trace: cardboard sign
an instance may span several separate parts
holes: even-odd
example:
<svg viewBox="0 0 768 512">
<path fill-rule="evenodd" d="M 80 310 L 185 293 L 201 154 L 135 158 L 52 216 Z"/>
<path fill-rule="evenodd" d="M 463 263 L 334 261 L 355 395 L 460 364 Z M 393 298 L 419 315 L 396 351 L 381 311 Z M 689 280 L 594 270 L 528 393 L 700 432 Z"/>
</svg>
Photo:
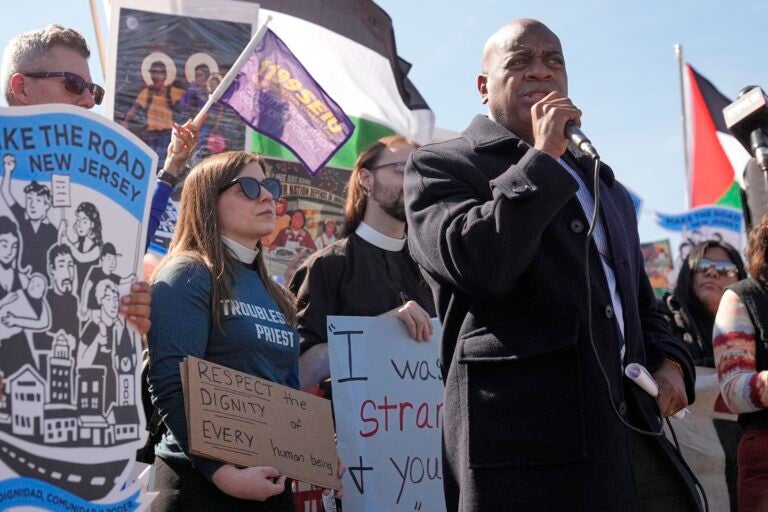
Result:
<svg viewBox="0 0 768 512">
<path fill-rule="evenodd" d="M 418 511 L 439 512 L 445 510 L 441 448 L 443 385 L 438 360 L 440 324 L 433 319 L 434 333 L 428 342 L 416 342 L 410 338 L 402 322 L 395 318 L 344 317 L 328 316 L 329 359 L 333 386 L 333 398 L 339 451 L 348 468 L 344 478 L 343 510 L 362 511 Z"/>
<path fill-rule="evenodd" d="M 210 362 L 189 356 L 183 363 L 182 377 L 188 421 L 189 447 L 191 453 L 244 467 L 257 466 L 273 466 L 289 477 L 323 487 L 339 490 L 338 463 L 330 404 L 328 400 Z"/>
</svg>

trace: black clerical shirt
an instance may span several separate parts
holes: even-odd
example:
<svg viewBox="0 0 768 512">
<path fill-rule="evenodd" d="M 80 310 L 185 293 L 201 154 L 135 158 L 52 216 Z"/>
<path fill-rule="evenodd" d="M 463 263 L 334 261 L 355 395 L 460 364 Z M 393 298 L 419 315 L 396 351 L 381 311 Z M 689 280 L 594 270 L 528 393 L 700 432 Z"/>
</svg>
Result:
<svg viewBox="0 0 768 512">
<path fill-rule="evenodd" d="M 326 329 L 327 315 L 376 316 L 401 306 L 409 300 L 414 300 L 432 317 L 436 316 L 432 295 L 429 287 L 422 277 L 417 265 L 411 257 L 406 244 L 399 250 L 387 250 L 371 243 L 356 233 L 340 240 L 313 255 L 298 270 L 288 286 L 298 299 L 298 316 L 302 353 L 315 344 L 327 343 Z"/>
</svg>

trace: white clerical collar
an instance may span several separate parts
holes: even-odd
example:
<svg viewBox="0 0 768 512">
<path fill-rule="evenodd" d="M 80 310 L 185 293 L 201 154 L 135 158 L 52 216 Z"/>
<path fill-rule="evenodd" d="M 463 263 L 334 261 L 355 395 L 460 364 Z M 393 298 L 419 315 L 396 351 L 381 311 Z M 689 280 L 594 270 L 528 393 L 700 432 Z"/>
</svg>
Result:
<svg viewBox="0 0 768 512">
<path fill-rule="evenodd" d="M 249 264 L 254 262 L 259 253 L 258 249 L 251 249 L 227 237 L 222 235 L 222 240 L 226 246 L 230 249 L 237 259 L 244 263 Z"/>
<path fill-rule="evenodd" d="M 395 252 L 399 252 L 403 249 L 406 242 L 406 237 L 400 239 L 396 239 L 383 234 L 365 223 L 361 221 L 355 232 L 359 236 L 371 244 L 384 250 Z"/>
</svg>

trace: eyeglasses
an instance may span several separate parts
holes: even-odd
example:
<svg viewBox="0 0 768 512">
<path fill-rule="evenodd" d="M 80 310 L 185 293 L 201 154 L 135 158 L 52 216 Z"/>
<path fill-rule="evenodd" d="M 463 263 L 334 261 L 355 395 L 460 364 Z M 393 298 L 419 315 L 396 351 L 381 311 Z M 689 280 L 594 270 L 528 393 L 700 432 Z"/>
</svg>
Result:
<svg viewBox="0 0 768 512">
<path fill-rule="evenodd" d="M 739 272 L 737 265 L 729 261 L 712 261 L 705 258 L 702 258 L 699 262 L 696 268 L 696 272 L 704 273 L 713 268 L 717 271 L 720 276 L 727 277 L 737 277 Z"/>
<path fill-rule="evenodd" d="M 266 178 L 260 181 L 251 177 L 240 177 L 233 180 L 226 185 L 219 189 L 219 195 L 235 185 L 239 184 L 243 192 L 249 199 L 254 200 L 259 198 L 262 187 L 269 192 L 274 200 L 280 199 L 282 188 L 280 181 L 275 178 Z"/>
<path fill-rule="evenodd" d="M 369 170 L 375 170 L 387 167 L 393 167 L 396 172 L 403 173 L 405 170 L 406 162 L 394 162 L 380 165 L 373 167 L 368 167 Z"/>
<path fill-rule="evenodd" d="M 87 82 L 77 74 L 68 72 L 34 72 L 32 73 L 22 73 L 26 76 L 34 78 L 45 78 L 64 77 L 64 88 L 69 92 L 76 95 L 81 95 L 87 87 L 97 105 L 101 104 L 106 91 L 100 86 L 91 82 Z"/>
</svg>

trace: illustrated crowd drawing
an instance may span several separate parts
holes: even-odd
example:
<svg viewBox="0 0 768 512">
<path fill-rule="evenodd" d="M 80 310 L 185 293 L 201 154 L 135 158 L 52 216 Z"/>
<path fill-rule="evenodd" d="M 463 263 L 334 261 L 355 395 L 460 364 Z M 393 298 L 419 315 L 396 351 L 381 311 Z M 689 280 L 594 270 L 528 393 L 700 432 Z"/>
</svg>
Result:
<svg viewBox="0 0 768 512">
<path fill-rule="evenodd" d="M 119 286 L 134 280 L 134 274 L 122 276 L 115 273 L 120 256 L 113 243 L 104 240 L 105 230 L 99 209 L 91 201 L 73 202 L 70 207 L 54 207 L 50 182 L 12 180 L 17 163 L 14 154 L 4 154 L 0 194 L 0 371 L 3 376 L 3 392 L 0 401 L 0 432 L 37 445 L 79 447 L 112 446 L 140 439 L 140 421 L 136 395 L 137 335 L 119 314 Z M 55 213 L 59 223 L 52 221 Z"/>
</svg>

